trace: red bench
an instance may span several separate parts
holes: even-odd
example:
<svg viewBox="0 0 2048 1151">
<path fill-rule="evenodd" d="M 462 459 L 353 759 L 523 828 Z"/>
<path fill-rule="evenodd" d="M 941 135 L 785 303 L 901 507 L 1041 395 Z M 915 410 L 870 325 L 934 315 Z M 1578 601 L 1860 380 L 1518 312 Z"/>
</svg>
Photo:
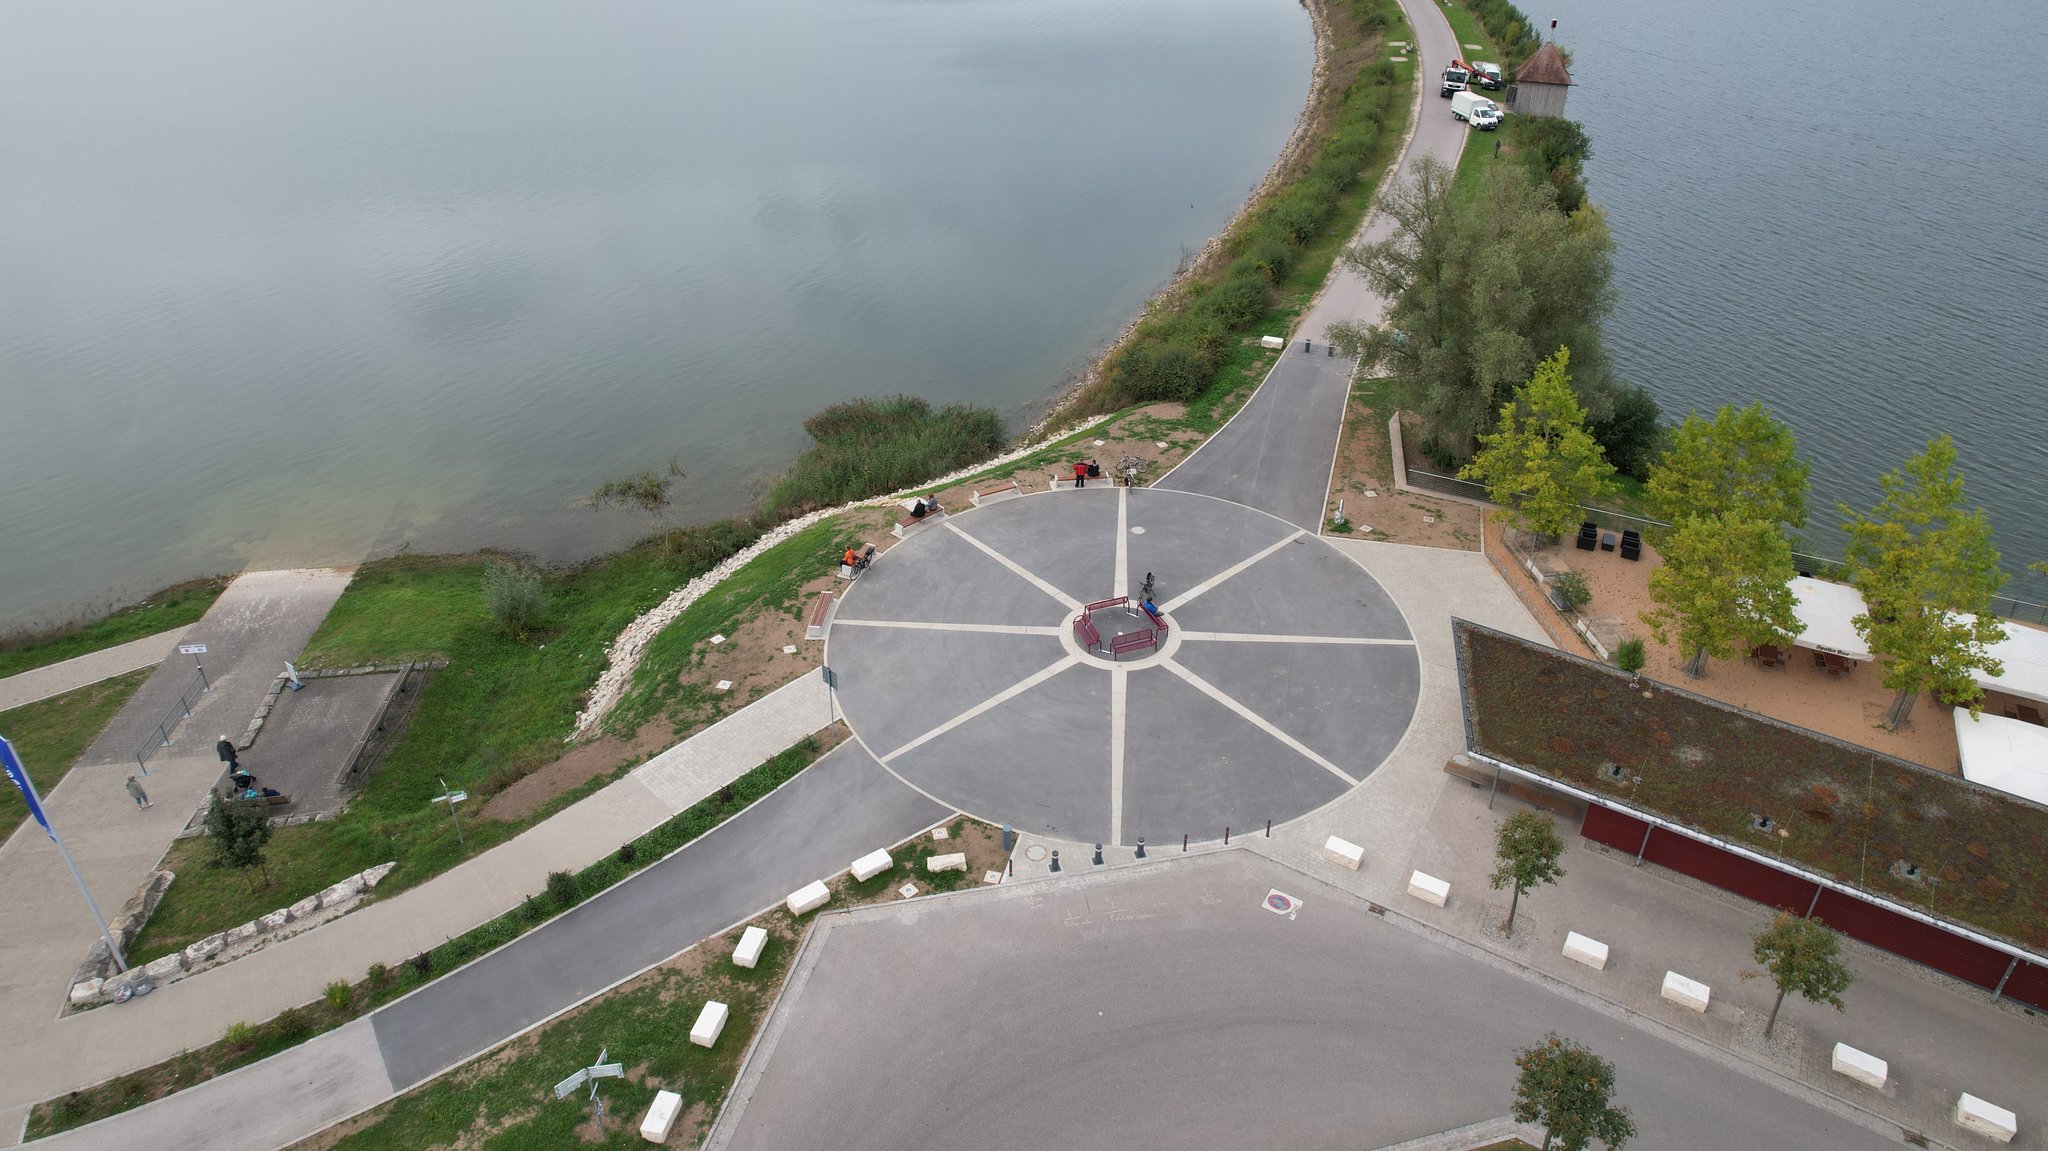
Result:
<svg viewBox="0 0 2048 1151">
<path fill-rule="evenodd" d="M 1092 649 L 1100 646 L 1101 639 L 1099 630 L 1088 615 L 1084 614 L 1076 617 L 1073 623 L 1074 631 L 1078 639 L 1082 641 L 1085 647 Z"/>
<path fill-rule="evenodd" d="M 1130 651 L 1155 648 L 1157 644 L 1157 631 L 1148 627 L 1143 630 L 1123 633 L 1116 636 L 1111 640 L 1110 649 L 1112 655 L 1117 656 Z"/>
</svg>

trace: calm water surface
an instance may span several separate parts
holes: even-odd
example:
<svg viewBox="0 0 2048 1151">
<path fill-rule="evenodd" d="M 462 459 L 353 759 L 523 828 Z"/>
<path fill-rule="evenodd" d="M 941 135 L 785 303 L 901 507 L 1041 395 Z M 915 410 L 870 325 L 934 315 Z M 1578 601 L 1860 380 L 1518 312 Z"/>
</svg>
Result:
<svg viewBox="0 0 2048 1151">
<path fill-rule="evenodd" d="M 684 518 L 737 511 L 803 446 L 800 419 L 833 399 L 898 391 L 998 406 L 1016 429 L 1240 203 L 1292 128 L 1313 63 L 1309 26 L 1293 0 L 793 0 L 777 4 L 291 3 L 207 0 L 172 5 L 15 0 L 0 8 L 0 574 L 0 622 L 34 619 L 207 571 L 355 561 L 371 553 L 508 545 L 563 560 L 637 535 L 645 520 L 572 506 L 601 480 L 680 456 L 690 474 L 677 493 Z"/>
<path fill-rule="evenodd" d="M 1592 193 L 1606 204 L 1617 240 L 1618 309 L 1607 330 L 1619 366 L 1673 413 L 1762 399 L 1792 425 L 1814 466 L 1813 546 L 1838 555 L 1836 499 L 1867 509 L 1878 497 L 1876 478 L 1944 430 L 1956 439 L 1971 495 L 1985 506 L 2009 568 L 2048 556 L 2048 210 L 2039 191 L 2048 156 L 2032 93 L 1986 68 L 1992 60 L 2033 59 L 2040 8 L 2035 0 L 1972 0 L 1947 6 L 1884 0 L 1849 6 L 1812 0 L 1550 0 L 1530 16 L 1559 20 L 1559 40 L 1576 55 L 1567 114 L 1584 122 L 1593 142 Z M 2009 591 L 2048 601 L 2048 581 L 2026 574 Z M 2017 102 L 2024 115 L 1995 115 L 1997 106 Z"/>
</svg>

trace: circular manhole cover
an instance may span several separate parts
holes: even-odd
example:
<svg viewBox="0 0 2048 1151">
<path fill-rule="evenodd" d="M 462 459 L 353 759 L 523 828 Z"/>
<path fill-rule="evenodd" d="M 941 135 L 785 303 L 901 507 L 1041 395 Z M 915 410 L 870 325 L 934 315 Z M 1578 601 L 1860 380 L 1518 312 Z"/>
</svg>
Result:
<svg viewBox="0 0 2048 1151">
<path fill-rule="evenodd" d="M 1025 851 L 1027 858 L 1034 862 L 1043 862 L 1047 857 L 1047 849 L 1044 845 L 1035 843 L 1028 846 Z"/>
</svg>

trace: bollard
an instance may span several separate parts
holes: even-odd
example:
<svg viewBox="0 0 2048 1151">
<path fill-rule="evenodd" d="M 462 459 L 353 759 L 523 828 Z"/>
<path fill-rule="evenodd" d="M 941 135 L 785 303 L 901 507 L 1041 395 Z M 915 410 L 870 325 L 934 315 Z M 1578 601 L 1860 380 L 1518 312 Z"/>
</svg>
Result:
<svg viewBox="0 0 2048 1151">
<path fill-rule="evenodd" d="M 1104 866 L 1103 847 L 1101 843 L 1094 844 L 1094 850 L 1092 861 L 1092 866 Z"/>
<path fill-rule="evenodd" d="M 1006 858 L 1006 876 L 1014 877 L 1014 857 Z"/>
<path fill-rule="evenodd" d="M 1334 344 L 1326 344 L 1326 356 L 1332 358 L 1334 357 Z"/>
<path fill-rule="evenodd" d="M 1183 841 L 1183 846 L 1182 850 L 1185 854 L 1188 850 L 1189 836 L 1184 832 Z"/>
<path fill-rule="evenodd" d="M 1225 846 L 1228 846 L 1230 840 L 1231 830 L 1227 825 L 1226 827 L 1223 842 Z"/>
<path fill-rule="evenodd" d="M 1271 829 L 1271 820 L 1267 819 L 1265 827 L 1265 837 L 1270 839 Z"/>
<path fill-rule="evenodd" d="M 1304 352 L 1306 353 L 1312 351 L 1312 342 L 1306 338 L 1304 341 Z"/>
<path fill-rule="evenodd" d="M 1049 871 L 1056 874 L 1060 872 L 1059 850 L 1052 850 Z"/>
<path fill-rule="evenodd" d="M 1011 825 L 1006 823 L 1002 828 L 1002 845 L 1005 852 L 1013 851 L 1015 844 L 1015 834 Z"/>
<path fill-rule="evenodd" d="M 1145 847 L 1145 837 L 1138 837 L 1135 853 L 1135 858 L 1141 860 L 1147 858 Z"/>
</svg>

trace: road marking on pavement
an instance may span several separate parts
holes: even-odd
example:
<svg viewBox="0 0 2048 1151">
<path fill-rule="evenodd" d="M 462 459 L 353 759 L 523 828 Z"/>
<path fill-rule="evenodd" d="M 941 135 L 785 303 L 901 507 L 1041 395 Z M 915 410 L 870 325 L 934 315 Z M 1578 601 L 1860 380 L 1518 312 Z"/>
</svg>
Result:
<svg viewBox="0 0 2048 1151">
<path fill-rule="evenodd" d="M 1307 534 L 1304 529 L 1297 529 L 1291 534 L 1207 580 L 1179 596 L 1159 606 L 1162 612 L 1170 613 L 1259 562 L 1282 547 Z"/>
<path fill-rule="evenodd" d="M 948 521 L 945 526 L 950 530 L 1063 605 L 1069 610 L 1079 611 L 1084 604 L 1074 599 L 1013 560 Z"/>
<path fill-rule="evenodd" d="M 1116 536 L 1117 541 L 1113 579 L 1112 596 L 1125 596 L 1129 595 L 1128 524 L 1128 488 L 1118 488 L 1118 520 Z"/>
<path fill-rule="evenodd" d="M 963 632 L 994 634 L 1031 635 L 1059 637 L 1065 629 L 1056 625 L 1019 625 L 854 619 L 834 618 L 834 626 L 846 626 Z"/>
<path fill-rule="evenodd" d="M 1069 654 L 1032 675 L 881 757 L 881 762 L 886 764 L 988 711 L 1077 664 L 1080 657 Z"/>
<path fill-rule="evenodd" d="M 1415 646 L 1414 639 L 1402 639 L 1241 633 L 1183 630 L 1180 634 L 1183 640 L 1296 644 L 1380 645 L 1387 646 Z"/>
<path fill-rule="evenodd" d="M 1123 841 L 1123 798 L 1125 767 L 1125 744 L 1127 713 L 1127 690 L 1128 672 L 1120 666 L 1111 670 L 1110 703 L 1110 845 L 1120 845 Z"/>
<path fill-rule="evenodd" d="M 1356 786 L 1360 781 L 1345 772 L 1331 762 L 1272 724 L 1190 670 L 1172 659 L 1165 659 L 1160 664 L 1190 684 L 1298 753 L 1351 785 Z"/>
</svg>

